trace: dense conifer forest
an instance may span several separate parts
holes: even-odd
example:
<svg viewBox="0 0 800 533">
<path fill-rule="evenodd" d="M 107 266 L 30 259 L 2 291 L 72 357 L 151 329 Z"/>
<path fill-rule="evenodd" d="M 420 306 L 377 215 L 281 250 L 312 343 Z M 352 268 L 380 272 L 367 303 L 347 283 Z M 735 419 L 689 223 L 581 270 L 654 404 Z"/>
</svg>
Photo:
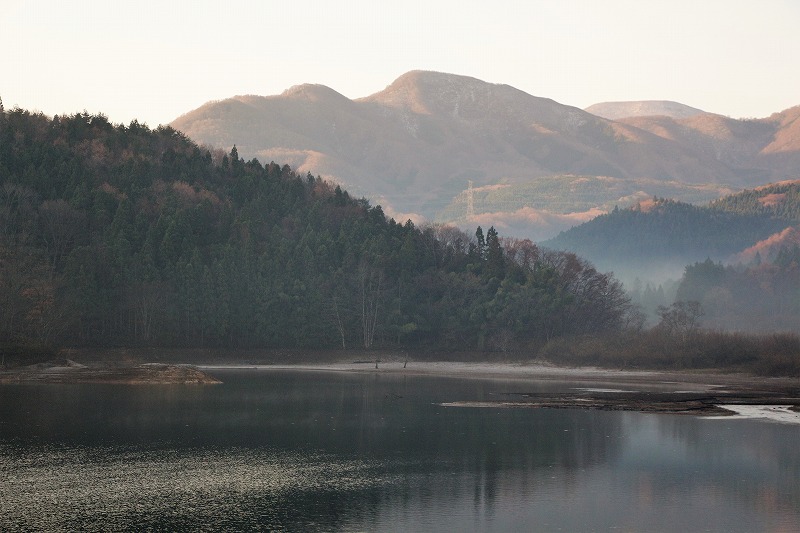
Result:
<svg viewBox="0 0 800 533">
<path fill-rule="evenodd" d="M 589 222 L 572 228 L 544 244 L 557 249 L 568 249 L 591 258 L 624 258 L 629 261 L 643 263 L 680 258 L 685 265 L 708 257 L 721 258 L 735 254 L 792 225 L 793 219 L 776 216 L 777 209 L 764 208 L 754 200 L 754 205 L 748 206 L 738 203 L 739 194 L 706 206 L 698 206 L 667 199 L 655 199 L 647 204 L 627 209 L 616 209 Z M 788 204 L 779 212 L 789 214 L 793 204 Z M 794 187 L 800 192 L 800 183 Z"/>
<path fill-rule="evenodd" d="M 704 312 L 703 327 L 751 332 L 758 331 L 789 331 L 800 332 L 800 246 L 782 247 L 772 261 L 757 262 L 749 266 L 737 265 L 725 265 L 708 260 L 687 266 L 677 289 L 676 299 L 680 301 L 696 300 L 700 303 Z"/>
<path fill-rule="evenodd" d="M 800 180 L 793 180 L 768 185 L 727 196 L 711 202 L 709 206 L 710 210 L 721 211 L 750 215 L 763 215 L 789 222 L 800 223 Z"/>
<path fill-rule="evenodd" d="M 171 127 L 149 128 L 134 121 L 129 126 L 111 124 L 104 115 L 79 114 L 52 117 L 13 108 L 0 116 L 0 346 L 84 347 L 133 346 L 265 348 L 381 348 L 390 347 L 493 351 L 535 347 L 559 337 L 620 333 L 630 323 L 632 306 L 620 283 L 573 254 L 545 251 L 529 241 L 504 239 L 492 228 L 469 235 L 450 227 L 420 227 L 386 218 L 382 210 L 313 175 L 299 175 L 286 165 L 241 160 L 235 147 L 228 153 L 202 148 Z"/>
</svg>

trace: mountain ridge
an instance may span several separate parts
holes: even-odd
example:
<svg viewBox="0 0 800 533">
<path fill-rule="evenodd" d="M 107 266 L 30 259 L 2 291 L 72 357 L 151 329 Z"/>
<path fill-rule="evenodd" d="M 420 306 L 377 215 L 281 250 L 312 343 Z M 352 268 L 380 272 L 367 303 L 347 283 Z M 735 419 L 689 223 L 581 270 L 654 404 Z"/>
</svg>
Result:
<svg viewBox="0 0 800 533">
<path fill-rule="evenodd" d="M 800 226 L 800 180 L 791 180 L 758 187 L 726 196 L 703 205 L 695 205 L 663 199 L 653 199 L 641 202 L 632 208 L 618 209 L 563 232 L 542 244 L 555 249 L 571 251 L 587 258 L 604 270 L 612 270 L 628 280 L 645 274 L 676 278 L 687 264 L 709 258 L 714 261 L 737 262 L 753 261 L 756 252 L 760 252 L 765 260 L 779 251 L 781 246 L 793 244 Z"/>
<path fill-rule="evenodd" d="M 526 182 L 563 174 L 674 181 L 689 184 L 711 184 L 738 189 L 795 177 L 800 164 L 800 123 L 788 110 L 764 119 L 741 121 L 707 113 L 679 119 L 668 117 L 635 117 L 612 121 L 550 99 L 531 95 L 509 85 L 489 83 L 471 77 L 427 71 L 411 71 L 397 78 L 383 90 L 365 97 L 351 100 L 328 87 L 312 84 L 298 85 L 274 96 L 240 96 L 208 103 L 177 118 L 171 125 L 201 144 L 228 149 L 235 144 L 244 158 L 283 161 L 302 172 L 310 172 L 341 183 L 354 193 L 382 203 L 389 213 L 431 220 L 472 182 L 477 186 Z"/>
<path fill-rule="evenodd" d="M 609 120 L 617 120 L 625 118 L 644 116 L 666 116 L 674 119 L 683 118 L 688 118 L 695 115 L 707 113 L 705 111 L 678 102 L 667 100 L 641 100 L 637 101 L 625 101 L 603 102 L 591 105 L 583 110 Z"/>
</svg>

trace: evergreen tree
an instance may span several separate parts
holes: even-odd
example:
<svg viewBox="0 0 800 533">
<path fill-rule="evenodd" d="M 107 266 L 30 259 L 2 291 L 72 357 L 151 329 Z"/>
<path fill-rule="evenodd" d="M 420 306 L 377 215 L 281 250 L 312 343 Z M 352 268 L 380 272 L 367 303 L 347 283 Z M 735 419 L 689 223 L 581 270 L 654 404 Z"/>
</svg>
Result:
<svg viewBox="0 0 800 533">
<path fill-rule="evenodd" d="M 436 349 L 507 349 L 547 340 L 557 335 L 616 331 L 626 310 L 615 281 L 566 253 L 542 253 L 531 242 L 510 252 L 494 228 L 477 228 L 474 239 L 453 228 L 421 228 L 387 219 L 382 209 L 308 173 L 301 176 L 286 165 L 241 160 L 235 145 L 228 154 L 205 153 L 180 133 L 167 127 L 152 130 L 134 121 L 128 126 L 110 124 L 105 116 L 82 114 L 52 118 L 16 110 L 0 113 L 5 125 L 0 152 L 0 294 L 8 304 L 0 314 L 0 342 L 48 342 L 61 345 L 221 346 L 266 348 L 399 347 L 415 346 Z"/>
<path fill-rule="evenodd" d="M 478 226 L 475 233 L 476 240 L 477 246 L 477 252 L 479 260 L 484 260 L 486 257 L 486 242 L 482 228 Z"/>
<path fill-rule="evenodd" d="M 486 240 L 486 269 L 488 277 L 493 277 L 501 279 L 505 276 L 505 267 L 504 252 L 497 232 L 493 226 L 488 229 Z"/>
</svg>

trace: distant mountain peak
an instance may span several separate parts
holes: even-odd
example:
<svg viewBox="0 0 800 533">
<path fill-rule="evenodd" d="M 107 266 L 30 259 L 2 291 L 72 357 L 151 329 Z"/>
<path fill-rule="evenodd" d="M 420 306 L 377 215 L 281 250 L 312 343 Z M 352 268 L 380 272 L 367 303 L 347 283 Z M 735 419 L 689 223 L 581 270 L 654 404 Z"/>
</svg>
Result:
<svg viewBox="0 0 800 533">
<path fill-rule="evenodd" d="M 468 76 L 434 71 L 418 70 L 412 70 L 400 76 L 388 86 L 385 90 L 378 94 L 407 90 L 410 88 L 425 88 L 432 89 L 459 86 L 485 87 L 493 84 Z"/>
<path fill-rule="evenodd" d="M 586 108 L 585 111 L 610 120 L 616 120 L 625 118 L 647 116 L 666 116 L 675 119 L 687 118 L 705 113 L 705 111 L 677 102 L 666 100 L 646 100 L 642 101 L 623 101 L 598 103 Z"/>
<path fill-rule="evenodd" d="M 494 84 L 467 76 L 431 71 L 415 70 L 403 74 L 383 90 L 360 100 L 397 108 L 405 108 L 419 114 L 430 114 L 443 109 L 452 110 L 453 106 L 457 106 L 462 103 L 472 105 L 478 102 L 485 102 L 492 89 L 501 88 L 513 90 L 510 86 Z"/>
<path fill-rule="evenodd" d="M 376 94 L 351 100 L 325 85 L 299 84 L 277 95 L 238 97 L 207 104 L 178 118 L 171 125 L 198 142 L 228 150 L 234 145 L 245 159 L 273 160 L 291 165 L 296 170 L 335 179 L 353 193 L 381 199 L 381 203 L 403 213 L 433 218 L 467 189 L 469 181 L 478 187 L 501 183 L 520 184 L 558 175 L 603 176 L 626 180 L 654 180 L 645 188 L 626 192 L 615 199 L 620 205 L 630 205 L 627 195 L 639 199 L 665 190 L 652 183 L 680 182 L 691 187 L 705 183 L 709 192 L 797 177 L 800 159 L 800 122 L 794 109 L 763 120 L 736 120 L 665 101 L 658 102 L 657 111 L 638 102 L 637 112 L 662 112 L 676 106 L 697 114 L 680 120 L 662 116 L 636 117 L 611 121 L 585 111 L 502 84 L 492 83 L 467 76 L 417 69 L 404 73 Z M 575 197 L 591 195 L 582 183 L 564 192 Z M 548 209 L 559 211 L 564 204 L 561 194 L 550 197 Z"/>
<path fill-rule="evenodd" d="M 304 99 L 314 102 L 337 100 L 349 100 L 347 97 L 325 85 L 317 84 L 311 84 L 307 83 L 293 86 L 285 90 L 280 96 L 285 98 Z"/>
</svg>

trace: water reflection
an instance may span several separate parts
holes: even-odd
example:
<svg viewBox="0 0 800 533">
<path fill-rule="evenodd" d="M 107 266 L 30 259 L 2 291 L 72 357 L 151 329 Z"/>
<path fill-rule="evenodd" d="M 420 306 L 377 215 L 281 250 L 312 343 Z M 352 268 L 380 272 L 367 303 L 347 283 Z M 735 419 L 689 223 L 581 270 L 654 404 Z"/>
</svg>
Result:
<svg viewBox="0 0 800 533">
<path fill-rule="evenodd" d="M 135 387 L 68 385 L 0 387 L 0 478 L 0 529 L 278 529 L 401 531 L 440 530 L 589 530 L 619 528 L 634 530 L 745 530 L 796 529 L 800 522 L 800 457 L 797 427 L 748 421 L 703 420 L 690 417 L 569 410 L 494 409 L 443 407 L 440 402 L 488 400 L 523 386 L 511 381 L 280 371 L 221 372 L 224 385 L 209 387 Z M 525 392 L 573 385 L 525 384 Z"/>
</svg>

